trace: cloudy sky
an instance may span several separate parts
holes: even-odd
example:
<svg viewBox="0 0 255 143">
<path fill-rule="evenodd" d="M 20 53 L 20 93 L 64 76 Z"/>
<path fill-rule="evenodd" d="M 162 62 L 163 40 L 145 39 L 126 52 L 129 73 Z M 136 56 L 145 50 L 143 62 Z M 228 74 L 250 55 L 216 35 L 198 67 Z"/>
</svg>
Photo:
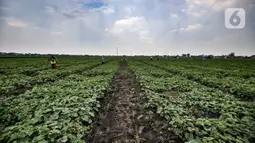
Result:
<svg viewBox="0 0 255 143">
<path fill-rule="evenodd" d="M 46 53 L 91 54 L 98 54 L 103 55 L 112 54 L 116 54 L 117 47 L 119 47 L 119 54 L 133 55 L 136 54 L 168 54 L 173 55 L 185 53 L 198 54 L 214 54 L 219 55 L 234 52 L 238 55 L 250 55 L 255 54 L 255 0 L 0 0 L 0 52 Z M 232 7 L 243 8 L 246 12 L 246 24 L 244 29 L 235 30 L 226 28 L 224 22 L 224 12 L 226 8 L 234 8 Z"/>
</svg>

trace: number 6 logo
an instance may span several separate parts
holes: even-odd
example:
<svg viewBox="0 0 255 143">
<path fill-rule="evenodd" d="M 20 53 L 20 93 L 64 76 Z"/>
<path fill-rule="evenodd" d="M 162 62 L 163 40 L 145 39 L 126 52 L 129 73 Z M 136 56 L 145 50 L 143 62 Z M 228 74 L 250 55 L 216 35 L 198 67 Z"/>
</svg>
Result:
<svg viewBox="0 0 255 143">
<path fill-rule="evenodd" d="M 245 13 L 244 9 L 240 8 L 229 8 L 225 10 L 225 27 L 229 29 L 241 29 L 245 27 Z"/>
</svg>

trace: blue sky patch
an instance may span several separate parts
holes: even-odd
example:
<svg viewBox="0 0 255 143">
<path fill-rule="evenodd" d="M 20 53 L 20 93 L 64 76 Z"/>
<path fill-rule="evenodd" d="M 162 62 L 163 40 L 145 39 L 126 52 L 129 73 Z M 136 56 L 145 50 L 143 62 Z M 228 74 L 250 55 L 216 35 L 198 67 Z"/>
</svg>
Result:
<svg viewBox="0 0 255 143">
<path fill-rule="evenodd" d="M 87 3 L 84 5 L 90 8 L 98 8 L 104 5 L 104 3 L 102 2 L 91 2 Z"/>
</svg>

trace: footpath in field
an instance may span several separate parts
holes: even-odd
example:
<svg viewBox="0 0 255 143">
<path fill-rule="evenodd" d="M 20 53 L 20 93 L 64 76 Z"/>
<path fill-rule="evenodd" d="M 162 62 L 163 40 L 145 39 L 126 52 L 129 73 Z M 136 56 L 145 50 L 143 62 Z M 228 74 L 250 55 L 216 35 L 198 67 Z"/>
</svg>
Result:
<svg viewBox="0 0 255 143">
<path fill-rule="evenodd" d="M 142 105 L 144 105 L 145 99 L 140 94 L 139 84 L 135 80 L 134 74 L 126 68 L 128 63 L 122 62 L 118 72 L 113 79 L 112 84 L 112 91 L 106 96 L 104 102 L 103 100 L 101 111 L 100 109 L 99 114 L 95 120 L 94 126 L 92 134 L 89 138 L 89 142 L 96 143 L 101 142 L 147 142 L 151 143 L 162 142 L 181 142 L 181 140 L 174 134 L 168 131 L 168 127 L 166 123 L 158 117 L 151 112 L 146 111 Z"/>
</svg>

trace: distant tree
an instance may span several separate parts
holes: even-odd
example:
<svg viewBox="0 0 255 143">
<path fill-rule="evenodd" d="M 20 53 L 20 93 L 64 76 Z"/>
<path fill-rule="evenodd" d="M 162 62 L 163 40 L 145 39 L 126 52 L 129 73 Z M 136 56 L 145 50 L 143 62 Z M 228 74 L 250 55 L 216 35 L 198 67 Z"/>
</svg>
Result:
<svg viewBox="0 0 255 143">
<path fill-rule="evenodd" d="M 208 55 L 207 58 L 209 59 L 213 59 L 215 57 L 212 55 Z"/>
<path fill-rule="evenodd" d="M 235 57 L 235 53 L 233 52 L 232 52 L 227 56 L 232 58 Z"/>
<path fill-rule="evenodd" d="M 186 54 L 182 54 L 182 57 L 186 57 L 187 55 Z"/>
<path fill-rule="evenodd" d="M 187 57 L 190 57 L 190 53 L 189 54 L 188 52 Z"/>
</svg>

